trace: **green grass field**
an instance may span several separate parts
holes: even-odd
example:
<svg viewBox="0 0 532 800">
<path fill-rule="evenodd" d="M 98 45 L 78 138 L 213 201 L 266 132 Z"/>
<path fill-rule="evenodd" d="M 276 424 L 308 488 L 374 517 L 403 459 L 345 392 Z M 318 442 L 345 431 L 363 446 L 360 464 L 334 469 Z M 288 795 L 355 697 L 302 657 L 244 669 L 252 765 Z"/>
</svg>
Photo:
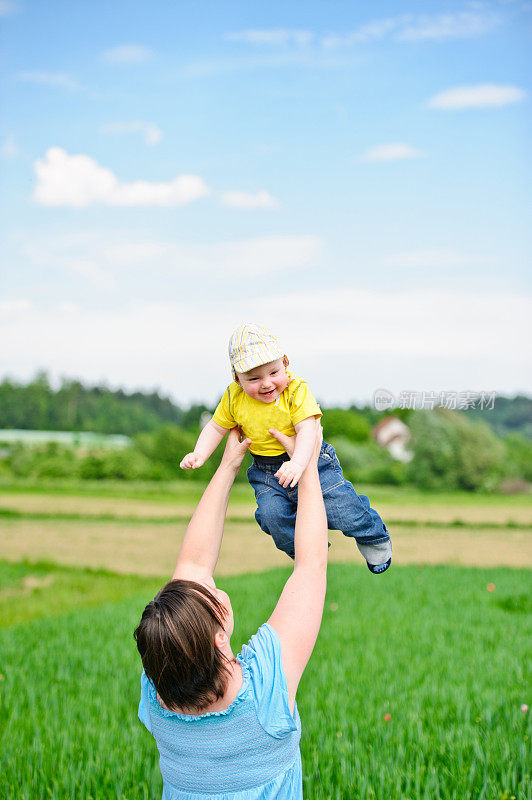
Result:
<svg viewBox="0 0 532 800">
<path fill-rule="evenodd" d="M 49 495 L 61 496 L 76 495 L 90 497 L 132 498 L 138 500 L 150 500 L 162 503 L 167 502 L 195 503 L 199 500 L 204 488 L 203 482 L 188 480 L 179 480 L 171 482 L 139 482 L 103 480 L 99 481 L 77 481 L 57 479 L 43 480 L 22 479 L 12 480 L 3 477 L 0 481 L 0 493 L 15 494 L 31 494 L 45 492 Z M 524 494 L 503 495 L 495 493 L 486 494 L 461 491 L 439 492 L 424 491 L 411 486 L 357 485 L 357 492 L 370 496 L 376 505 L 391 501 L 396 505 L 415 503 L 421 505 L 449 504 L 475 506 L 488 506 L 502 504 L 516 506 L 532 507 L 532 493 Z M 253 491 L 246 481 L 234 485 L 231 496 L 231 504 L 247 504 L 253 501 Z"/>
<path fill-rule="evenodd" d="M 531 791 L 527 770 L 531 715 L 521 712 L 521 705 L 530 701 L 530 681 L 526 671 L 531 632 L 530 571 L 496 568 L 485 570 L 445 567 L 400 567 L 375 580 L 363 566 L 331 565 L 324 619 L 318 643 L 299 690 L 298 700 L 303 726 L 302 750 L 305 800 L 511 800 L 528 800 Z M 161 786 L 155 743 L 137 720 L 140 664 L 131 634 L 142 610 L 162 581 L 50 565 L 0 564 L 0 737 L 0 798 L 12 800 L 86 800 L 160 798 Z M 282 569 L 219 581 L 232 597 L 237 622 L 232 644 L 236 652 L 268 616 L 288 573 Z"/>
</svg>

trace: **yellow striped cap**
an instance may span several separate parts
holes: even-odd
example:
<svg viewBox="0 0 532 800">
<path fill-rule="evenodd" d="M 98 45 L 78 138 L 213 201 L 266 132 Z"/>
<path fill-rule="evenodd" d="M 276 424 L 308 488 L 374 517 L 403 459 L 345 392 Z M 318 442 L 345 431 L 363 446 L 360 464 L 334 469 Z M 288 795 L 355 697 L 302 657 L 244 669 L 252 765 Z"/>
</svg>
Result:
<svg viewBox="0 0 532 800">
<path fill-rule="evenodd" d="M 284 353 L 276 337 L 264 327 L 258 324 L 250 323 L 244 323 L 232 333 L 229 343 L 229 357 L 233 373 L 238 372 L 243 373 L 263 364 L 271 362 L 283 357 Z"/>
</svg>

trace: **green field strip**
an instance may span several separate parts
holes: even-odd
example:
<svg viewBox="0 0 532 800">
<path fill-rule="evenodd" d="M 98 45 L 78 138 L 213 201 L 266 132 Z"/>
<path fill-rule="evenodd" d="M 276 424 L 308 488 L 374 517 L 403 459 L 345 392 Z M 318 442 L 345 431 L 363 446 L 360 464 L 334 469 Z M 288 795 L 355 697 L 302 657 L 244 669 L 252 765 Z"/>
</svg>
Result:
<svg viewBox="0 0 532 800">
<path fill-rule="evenodd" d="M 151 591 L 155 593 L 164 582 L 163 578 L 157 579 L 115 573 L 108 570 L 61 566 L 49 561 L 31 562 L 27 560 L 13 563 L 0 560 L 0 629 L 42 618 L 56 616 L 89 607 L 95 607 L 108 602 L 115 602 L 142 591 Z"/>
<path fill-rule="evenodd" d="M 157 524 L 187 523 L 190 519 L 190 515 L 157 516 L 155 517 L 135 515 L 91 514 L 84 514 L 64 512 L 24 512 L 17 509 L 0 508 L 0 520 L 44 521 L 105 522 L 135 524 Z M 473 522 L 457 519 L 448 522 L 444 521 L 395 519 L 386 517 L 387 526 L 422 528 L 444 528 L 486 529 L 503 530 L 507 529 L 524 530 L 532 530 L 532 524 L 522 523 L 511 519 L 506 522 L 494 523 L 481 521 Z M 247 524 L 254 519 L 252 506 L 250 506 L 250 518 L 239 516 L 227 516 L 225 521 L 236 524 L 241 523 Z"/>
<path fill-rule="evenodd" d="M 117 602 L 140 592 L 147 592 L 152 596 L 168 580 L 168 576 L 152 577 L 118 573 L 110 570 L 63 566 L 50 561 L 32 561 L 25 559 L 18 562 L 0 561 L 0 629 L 38 619 L 66 614 L 82 608 L 96 607 L 104 603 Z M 511 613 L 532 614 L 532 594 L 519 590 L 522 575 L 528 570 L 512 570 L 518 577 L 517 586 L 513 586 L 510 591 L 494 595 L 487 601 Z M 491 585 L 497 573 L 508 575 L 509 569 L 502 567 L 492 569 L 464 567 L 443 567 L 451 570 L 474 571 L 487 574 Z M 255 580 L 257 573 L 247 573 L 238 578 L 219 576 L 216 581 L 229 582 Z M 439 567 L 415 567 L 402 565 L 394 567 L 401 570 L 440 569 Z M 281 567 L 266 571 L 288 577 L 289 569 Z M 364 568 L 358 564 L 349 568 L 354 569 L 358 577 L 365 576 Z M 329 571 L 338 569 L 338 565 L 329 565 Z"/>
<path fill-rule="evenodd" d="M 173 503 L 178 502 L 197 503 L 201 497 L 207 483 L 188 481 L 182 481 L 169 484 L 151 484 L 130 482 L 86 481 L 81 482 L 63 481 L 14 482 L 0 480 L 0 494 L 32 495 L 45 493 L 51 496 L 74 496 L 151 501 L 161 503 Z M 253 491 L 247 482 L 238 482 L 233 487 L 231 497 L 231 503 L 248 505 L 253 497 Z"/>
<path fill-rule="evenodd" d="M 205 488 L 206 484 L 198 481 L 179 480 L 168 483 L 156 483 L 117 481 L 64 481 L 60 480 L 40 481 L 23 480 L 17 481 L 0 479 L 0 493 L 22 495 L 43 494 L 58 496 L 71 496 L 119 498 L 152 501 L 164 503 L 187 502 L 197 502 Z M 357 493 L 368 495 L 374 504 L 391 503 L 399 505 L 416 503 L 425 507 L 434 504 L 455 504 L 471 506 L 482 506 L 497 505 L 528 507 L 532 506 L 532 492 L 519 494 L 479 493 L 461 491 L 443 492 L 425 491 L 408 486 L 362 485 L 354 482 Z M 233 488 L 230 501 L 247 506 L 253 499 L 253 491 L 246 481 L 238 481 Z"/>
<path fill-rule="evenodd" d="M 298 690 L 298 706 L 302 721 L 303 796 L 308 800 L 525 800 L 530 797 L 530 745 L 532 715 L 520 709 L 530 702 L 529 646 L 532 624 L 521 599 L 529 594 L 530 570 L 404 566 L 376 580 L 364 567 L 330 565 L 323 622 L 315 650 Z M 158 582 L 152 579 L 131 593 L 90 606 L 66 609 L 0 630 L 0 770 L 3 796 L 20 800 L 145 800 L 162 796 L 156 744 L 137 719 L 141 666 L 132 635 L 145 603 L 151 599 Z M 235 654 L 268 617 L 291 570 L 281 569 L 218 581 L 231 597 L 236 621 L 232 642 Z M 24 579 L 24 570 L 36 567 L 0 564 L 0 587 Z M 92 577 L 89 570 L 59 569 L 71 581 Z M 53 600 L 53 585 L 42 588 L 41 603 L 46 610 Z M 93 579 L 114 581 L 113 573 L 92 573 Z M 42 578 L 54 567 L 42 564 Z"/>
</svg>

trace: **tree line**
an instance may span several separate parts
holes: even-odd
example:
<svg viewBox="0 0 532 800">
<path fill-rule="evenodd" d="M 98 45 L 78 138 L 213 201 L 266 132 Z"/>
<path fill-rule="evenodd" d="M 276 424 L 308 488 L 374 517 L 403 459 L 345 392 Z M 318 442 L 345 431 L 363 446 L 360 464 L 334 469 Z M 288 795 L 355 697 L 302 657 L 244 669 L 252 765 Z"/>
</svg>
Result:
<svg viewBox="0 0 532 800">
<path fill-rule="evenodd" d="M 178 468 L 184 454 L 192 450 L 199 432 L 202 413 L 212 411 L 203 404 L 184 409 L 158 393 L 127 392 L 101 387 L 86 387 L 78 381 L 66 380 L 53 389 L 44 373 L 25 385 L 6 380 L 0 383 L 0 428 L 89 431 L 105 434 L 121 433 L 132 437 L 132 445 L 122 450 L 80 449 L 50 444 L 34 447 L 0 444 L 0 478 L 92 480 L 208 480 L 217 468 L 222 448 L 199 470 L 184 472 Z M 388 412 L 402 418 L 410 428 L 412 460 L 408 463 L 400 463 L 373 441 L 372 428 L 385 415 L 370 407 L 332 408 L 324 409 L 323 425 L 325 438 L 335 446 L 346 477 L 353 482 L 396 485 L 411 484 L 430 490 L 450 490 L 487 491 L 513 486 L 515 490 L 527 490 L 532 482 L 532 440 L 521 432 L 530 423 L 532 399 L 520 397 L 502 404 L 502 414 L 492 417 L 496 410 L 484 412 L 483 416 L 439 409 L 433 411 L 398 409 Z M 246 479 L 243 469 L 239 479 Z"/>
</svg>

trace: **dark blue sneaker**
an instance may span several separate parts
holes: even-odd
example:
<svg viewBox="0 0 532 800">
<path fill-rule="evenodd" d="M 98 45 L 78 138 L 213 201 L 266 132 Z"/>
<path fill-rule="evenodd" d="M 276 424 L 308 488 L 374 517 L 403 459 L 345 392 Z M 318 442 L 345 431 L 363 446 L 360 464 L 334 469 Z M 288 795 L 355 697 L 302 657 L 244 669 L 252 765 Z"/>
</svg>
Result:
<svg viewBox="0 0 532 800">
<path fill-rule="evenodd" d="M 374 574 L 379 574 L 384 572 L 390 567 L 391 563 L 391 556 L 385 563 L 378 565 L 373 565 L 368 562 L 366 562 L 369 570 Z"/>
</svg>

